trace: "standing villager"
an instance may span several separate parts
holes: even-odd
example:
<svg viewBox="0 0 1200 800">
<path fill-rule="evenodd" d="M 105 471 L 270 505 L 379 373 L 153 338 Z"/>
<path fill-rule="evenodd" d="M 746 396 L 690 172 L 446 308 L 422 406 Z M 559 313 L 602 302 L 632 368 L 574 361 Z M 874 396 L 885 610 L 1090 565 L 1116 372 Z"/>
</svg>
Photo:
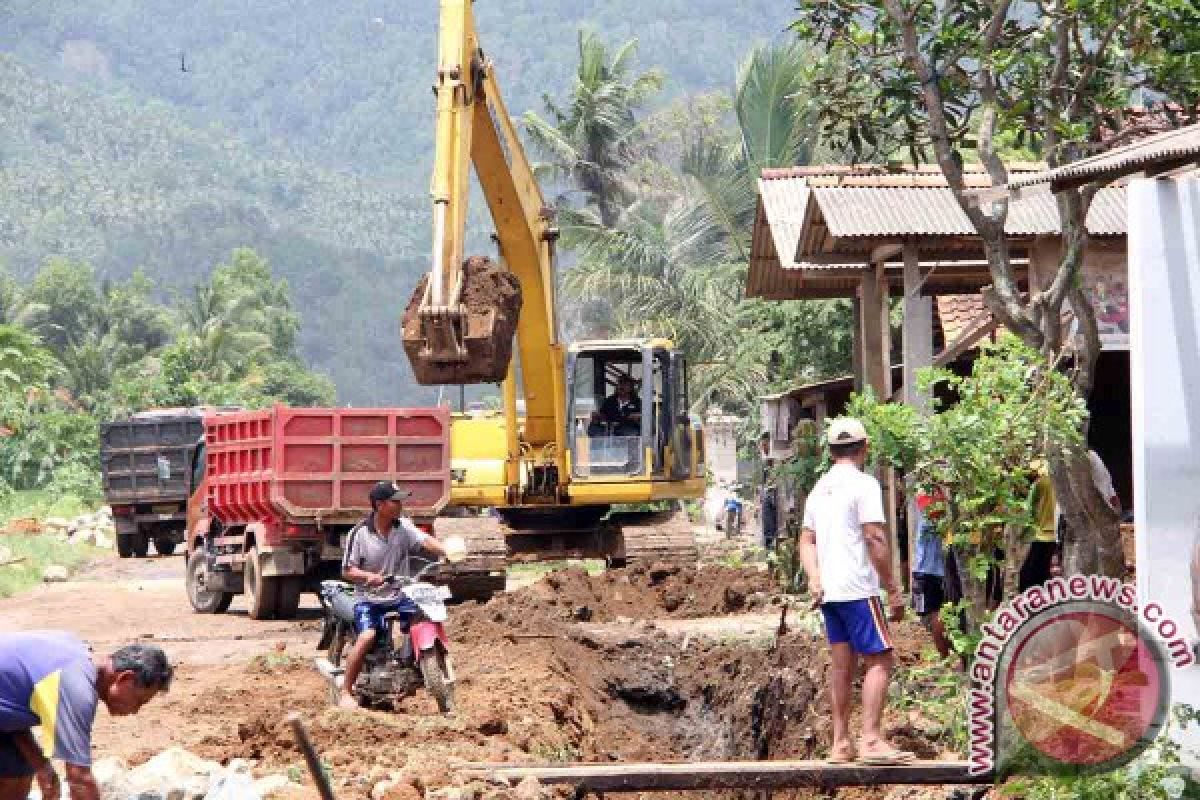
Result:
<svg viewBox="0 0 1200 800">
<path fill-rule="evenodd" d="M 806 501 L 800 545 L 801 557 L 815 605 L 821 610 L 832 655 L 831 705 L 833 712 L 833 741 L 830 763 L 902 764 L 913 760 L 914 754 L 894 748 L 882 735 L 882 714 L 894 661 L 891 638 L 880 597 L 880 589 L 886 589 L 891 620 L 898 621 L 904 616 L 904 598 L 894 571 L 879 482 L 864 472 L 869 441 L 863 423 L 850 417 L 831 421 L 826 436 L 834 466 L 815 484 Z M 852 693 L 859 657 L 864 661 L 862 732 L 856 749 L 849 732 Z"/>
<path fill-rule="evenodd" d="M 778 536 L 779 520 L 778 488 L 773 473 L 775 461 L 770 455 L 770 433 L 764 431 L 760 437 L 760 457 L 762 464 L 759 494 L 761 531 L 763 544 L 766 549 L 773 549 Z"/>
</svg>

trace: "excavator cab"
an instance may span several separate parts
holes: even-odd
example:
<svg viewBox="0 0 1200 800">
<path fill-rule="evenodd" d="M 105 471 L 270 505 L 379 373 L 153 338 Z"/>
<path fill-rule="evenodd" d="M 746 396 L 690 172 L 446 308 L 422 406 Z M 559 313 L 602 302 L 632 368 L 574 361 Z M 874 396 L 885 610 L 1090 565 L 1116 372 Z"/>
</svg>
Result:
<svg viewBox="0 0 1200 800">
<path fill-rule="evenodd" d="M 573 479 L 677 479 L 693 477 L 695 466 L 693 431 L 689 412 L 686 360 L 665 340 L 650 339 L 576 343 L 569 348 L 566 370 L 569 390 L 567 416 L 569 427 L 567 438 Z"/>
</svg>

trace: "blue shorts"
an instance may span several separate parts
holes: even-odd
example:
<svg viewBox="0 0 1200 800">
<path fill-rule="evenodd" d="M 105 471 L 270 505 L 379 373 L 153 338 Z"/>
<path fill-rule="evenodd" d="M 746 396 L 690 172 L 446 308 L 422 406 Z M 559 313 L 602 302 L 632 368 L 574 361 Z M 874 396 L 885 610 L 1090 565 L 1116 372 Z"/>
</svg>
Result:
<svg viewBox="0 0 1200 800">
<path fill-rule="evenodd" d="M 15 733 L 0 732 L 0 779 L 29 777 L 35 775 L 35 770 L 25 759 L 17 748 L 15 742 Z"/>
<path fill-rule="evenodd" d="M 385 632 L 384 617 L 389 612 L 407 612 L 415 610 L 414 605 L 409 601 L 402 599 L 391 601 L 362 601 L 355 604 L 354 611 L 356 632 L 360 634 L 369 629 L 374 629 L 381 634 Z"/>
<path fill-rule="evenodd" d="M 892 650 L 892 644 L 882 604 L 878 597 L 850 601 L 822 603 L 821 608 L 828 640 L 832 644 L 849 643 L 854 651 L 861 655 L 872 655 Z"/>
</svg>

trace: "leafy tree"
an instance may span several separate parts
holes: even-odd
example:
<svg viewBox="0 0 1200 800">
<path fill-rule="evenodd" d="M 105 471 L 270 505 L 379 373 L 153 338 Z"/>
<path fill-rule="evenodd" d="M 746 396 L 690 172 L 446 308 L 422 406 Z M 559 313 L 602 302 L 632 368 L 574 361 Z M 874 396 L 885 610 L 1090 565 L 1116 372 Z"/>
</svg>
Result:
<svg viewBox="0 0 1200 800">
<path fill-rule="evenodd" d="M 9 324 L 1 324 L 0 329 L 0 392 L 9 393 L 23 392 L 30 387 L 45 387 L 62 369 L 52 354 L 40 345 L 36 337 L 25 329 Z"/>
<path fill-rule="evenodd" d="M 28 319 L 28 327 L 54 352 L 61 354 L 70 347 L 85 341 L 100 327 L 99 323 L 103 313 L 101 297 L 96 285 L 95 272 L 91 265 L 55 257 L 46 261 L 23 296 L 23 302 Z"/>
<path fill-rule="evenodd" d="M 586 211 L 567 215 L 562 227 L 564 246 L 574 250 L 579 261 L 563 274 L 564 293 L 583 302 L 595 323 L 611 335 L 667 335 L 674 339 L 694 364 L 693 398 L 701 407 L 715 402 L 753 422 L 758 414 L 756 398 L 764 389 L 804 377 L 834 375 L 849 367 L 850 316 L 848 306 L 778 307 L 743 300 L 742 294 L 748 262 L 759 175 L 763 168 L 804 163 L 818 145 L 806 91 L 817 68 L 799 44 L 755 48 L 740 65 L 732 95 L 692 97 L 650 118 L 644 125 L 649 155 L 625 171 L 637 195 L 618 213 L 614 224 Z M 607 315 L 594 313 L 607 304 Z"/>
<path fill-rule="evenodd" d="M 863 142 L 876 145 L 879 134 L 895 135 L 915 161 L 930 157 L 939 165 L 959 203 L 981 239 L 993 282 L 983 293 L 990 310 L 1029 345 L 1053 361 L 1069 346 L 1073 359 L 1073 385 L 1082 396 L 1090 390 L 1100 346 L 1093 310 L 1082 289 L 1080 270 L 1087 234 L 1084 222 L 1098 185 L 1066 190 L 1056 196 L 1062 231 L 1062 259 L 1048 285 L 1023 297 L 1004 230 L 1009 206 L 1006 196 L 979 203 L 967 194 L 962 163 L 968 155 L 977 155 L 998 187 L 1009 180 L 999 149 L 1006 140 L 1033 147 L 1054 167 L 1095 151 L 1102 136 L 1136 90 L 1150 90 L 1197 108 L 1196 29 L 1200 22 L 1200 9 L 1190 0 L 1072 2 L 1068 0 L 966 0 L 946 5 L 913 0 L 841 0 L 800 5 L 794 29 L 802 40 L 845 68 L 820 86 L 820 112 L 826 135 L 861 153 Z M 1066 569 L 1120 576 L 1124 568 L 1116 516 L 1092 485 L 1085 450 L 1078 448 L 1050 454 L 1057 497 L 1069 524 Z M 1068 308 L 1081 323 L 1078 341 L 1064 342 L 1061 317 Z"/>
<path fill-rule="evenodd" d="M 610 56 L 608 48 L 596 33 L 582 29 L 578 35 L 578 65 L 567 107 L 560 107 L 547 95 L 544 100 L 549 122 L 531 111 L 524 116 L 526 132 L 534 147 L 550 160 L 536 169 L 540 175 L 565 179 L 586 195 L 587 202 L 595 207 L 604 227 L 615 226 L 622 208 L 635 193 L 626 178 L 626 171 L 641 157 L 643 150 L 643 133 L 635 112 L 663 87 L 663 74 L 655 69 L 634 76 L 633 69 L 637 39 L 626 41 Z"/>
<path fill-rule="evenodd" d="M 925 417 L 910 406 L 880 402 L 869 394 L 853 397 L 846 414 L 862 418 L 870 436 L 875 460 L 908 474 L 910 486 L 945 499 L 937 502 L 930 517 L 947 543 L 954 545 L 972 626 L 977 626 L 989 612 L 984 582 L 989 569 L 1018 570 L 1021 565 L 1016 557 L 997 565 L 994 551 L 1024 542 L 1033 522 L 1028 502 L 1035 462 L 1081 445 L 1086 406 L 1067 377 L 1053 363 L 1012 335 L 1006 335 L 998 345 L 986 347 L 966 378 L 940 368 L 922 369 L 918 384 L 928 390 L 940 385 L 956 400 Z M 1020 540 L 1005 541 L 1016 532 Z"/>
</svg>

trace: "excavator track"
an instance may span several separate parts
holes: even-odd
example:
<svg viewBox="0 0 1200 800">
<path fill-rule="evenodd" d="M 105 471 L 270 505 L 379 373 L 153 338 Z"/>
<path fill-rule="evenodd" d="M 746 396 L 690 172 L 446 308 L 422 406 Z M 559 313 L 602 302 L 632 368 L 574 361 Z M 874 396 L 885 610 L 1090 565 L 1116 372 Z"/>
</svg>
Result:
<svg viewBox="0 0 1200 800">
<path fill-rule="evenodd" d="M 648 566 L 655 563 L 689 566 L 698 563 L 699 552 L 692 524 L 684 510 L 661 512 L 614 512 L 609 516 L 608 523 L 616 527 L 616 547 L 612 557 L 614 564 L 630 566 Z"/>
<path fill-rule="evenodd" d="M 466 544 L 467 558 L 457 564 L 443 564 L 438 576 L 445 580 L 455 599 L 485 601 L 495 594 L 504 591 L 506 581 L 507 551 L 503 524 L 493 517 L 474 516 L 470 517 L 439 517 L 434 526 L 439 539 L 455 536 L 462 537 Z"/>
</svg>

